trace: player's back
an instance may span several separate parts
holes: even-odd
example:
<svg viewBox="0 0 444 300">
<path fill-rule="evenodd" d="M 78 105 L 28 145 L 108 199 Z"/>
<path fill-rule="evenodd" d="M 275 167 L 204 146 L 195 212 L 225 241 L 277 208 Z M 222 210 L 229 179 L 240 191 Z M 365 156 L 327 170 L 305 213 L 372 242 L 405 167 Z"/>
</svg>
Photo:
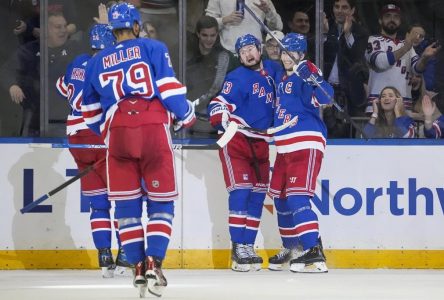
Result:
<svg viewBox="0 0 444 300">
<path fill-rule="evenodd" d="M 131 97 L 135 97 L 147 99 L 159 98 L 160 93 L 157 87 L 156 81 L 166 77 L 175 77 L 170 64 L 169 67 L 164 66 L 166 60 L 169 62 L 168 53 L 164 44 L 154 40 L 146 39 L 132 39 L 123 41 L 112 47 L 107 48 L 103 50 L 92 59 L 88 67 L 88 77 L 97 93 L 100 95 L 100 101 L 105 108 L 123 99 Z"/>
</svg>

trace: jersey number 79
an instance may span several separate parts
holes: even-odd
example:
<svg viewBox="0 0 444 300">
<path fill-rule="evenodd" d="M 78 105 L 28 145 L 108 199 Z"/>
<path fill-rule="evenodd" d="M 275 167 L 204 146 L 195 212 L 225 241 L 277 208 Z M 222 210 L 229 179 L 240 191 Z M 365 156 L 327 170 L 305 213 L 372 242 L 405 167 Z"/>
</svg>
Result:
<svg viewBox="0 0 444 300">
<path fill-rule="evenodd" d="M 150 69 L 146 63 L 142 62 L 138 62 L 130 66 L 125 74 L 123 69 L 120 69 L 108 72 L 102 73 L 99 76 L 100 83 L 103 88 L 111 83 L 115 99 L 119 100 L 129 93 L 125 93 L 124 86 L 128 88 L 130 94 L 137 96 L 141 96 L 149 98 L 152 98 L 154 94 L 154 87 L 152 83 L 152 79 Z"/>
</svg>

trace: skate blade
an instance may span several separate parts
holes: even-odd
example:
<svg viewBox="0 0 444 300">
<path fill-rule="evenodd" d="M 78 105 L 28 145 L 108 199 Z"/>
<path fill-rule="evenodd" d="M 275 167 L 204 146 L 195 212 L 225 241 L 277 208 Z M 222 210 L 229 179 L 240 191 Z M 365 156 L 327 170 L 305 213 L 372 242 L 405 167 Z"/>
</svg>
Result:
<svg viewBox="0 0 444 300">
<path fill-rule="evenodd" d="M 146 281 L 145 284 L 134 284 L 139 291 L 139 298 L 145 298 L 147 287 Z"/>
<path fill-rule="evenodd" d="M 101 266 L 102 277 L 105 278 L 113 278 L 114 276 L 114 268 L 102 267 Z"/>
<path fill-rule="evenodd" d="M 165 288 L 165 286 L 162 286 L 158 284 L 159 281 L 157 275 L 153 274 L 150 274 L 146 275 L 148 290 L 149 293 L 155 296 L 160 297 L 161 297 Z"/>
<path fill-rule="evenodd" d="M 286 265 L 288 266 L 288 262 L 287 264 L 276 264 L 269 263 L 268 268 L 269 270 L 274 271 L 280 271 L 284 270 L 285 266 Z"/>
<path fill-rule="evenodd" d="M 326 262 L 317 262 L 310 264 L 306 265 L 302 263 L 295 263 L 290 266 L 290 271 L 294 272 L 295 273 L 327 273 L 328 269 L 325 263 Z"/>
<path fill-rule="evenodd" d="M 250 264 L 237 264 L 236 262 L 232 262 L 232 264 L 231 268 L 233 271 L 240 272 L 249 272 L 251 267 Z"/>
<path fill-rule="evenodd" d="M 257 263 L 255 264 L 251 264 L 251 270 L 254 271 L 260 271 L 262 267 L 262 264 L 261 263 Z"/>
<path fill-rule="evenodd" d="M 132 268 L 127 267 L 117 266 L 114 272 L 115 277 L 116 276 L 127 277 L 132 277 L 134 276 Z"/>
</svg>

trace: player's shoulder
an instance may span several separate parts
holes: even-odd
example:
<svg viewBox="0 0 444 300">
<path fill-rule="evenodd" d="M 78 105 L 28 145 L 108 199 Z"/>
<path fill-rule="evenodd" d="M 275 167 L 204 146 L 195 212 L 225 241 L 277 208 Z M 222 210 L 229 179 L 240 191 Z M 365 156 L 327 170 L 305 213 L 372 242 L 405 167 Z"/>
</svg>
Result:
<svg viewBox="0 0 444 300">
<path fill-rule="evenodd" d="M 92 55 L 84 53 L 85 54 L 81 54 L 75 57 L 72 62 L 73 65 L 86 67 L 87 62 L 92 58 Z"/>
</svg>

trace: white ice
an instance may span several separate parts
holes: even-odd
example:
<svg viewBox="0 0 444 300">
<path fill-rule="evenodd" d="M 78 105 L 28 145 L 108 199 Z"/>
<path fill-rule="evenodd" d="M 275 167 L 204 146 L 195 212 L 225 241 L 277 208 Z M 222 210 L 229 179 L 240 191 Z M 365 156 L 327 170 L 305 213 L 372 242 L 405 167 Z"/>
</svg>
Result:
<svg viewBox="0 0 444 300">
<path fill-rule="evenodd" d="M 161 299 L 193 299 L 226 300 L 236 299 L 243 300 L 253 300 L 271 299 L 275 300 L 292 299 L 300 300 L 313 299 L 345 300 L 350 299 L 369 299 L 373 300 L 394 299 L 404 300 L 417 299 L 444 299 L 444 270 L 364 270 L 336 269 L 330 270 L 328 274 L 294 274 L 287 271 L 275 272 L 264 270 L 258 272 L 238 273 L 228 270 L 179 270 L 165 269 L 164 273 L 169 283 Z M 87 270 L 14 270 L 8 271 L 2 270 L 0 274 L 0 300 L 30 299 L 34 300 L 103 299 L 138 299 L 138 291 L 132 285 L 130 277 L 117 277 L 109 279 L 102 279 L 99 271 Z M 145 297 L 155 299 L 152 295 Z"/>
</svg>

